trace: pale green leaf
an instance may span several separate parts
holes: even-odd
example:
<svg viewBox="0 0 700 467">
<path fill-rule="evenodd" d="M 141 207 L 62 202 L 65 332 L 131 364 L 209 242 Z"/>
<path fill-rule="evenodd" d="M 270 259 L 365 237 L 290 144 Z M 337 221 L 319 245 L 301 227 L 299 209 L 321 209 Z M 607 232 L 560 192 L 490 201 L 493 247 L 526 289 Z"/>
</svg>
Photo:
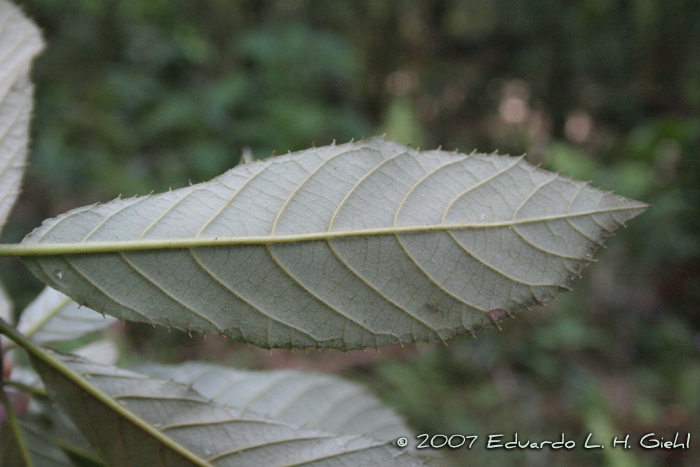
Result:
<svg viewBox="0 0 700 467">
<path fill-rule="evenodd" d="M 29 72 L 31 60 L 44 47 L 38 28 L 20 12 L 18 8 L 6 0 L 0 0 L 0 230 L 5 223 L 19 193 L 21 180 L 25 167 L 29 134 L 29 123 L 32 106 L 32 86 L 29 80 Z"/>
<path fill-rule="evenodd" d="M 114 317 L 101 315 L 86 307 L 82 307 L 65 295 L 49 287 L 45 287 L 43 291 L 27 306 L 20 316 L 17 327 L 18 331 L 31 338 L 37 343 L 46 343 L 73 339 L 103 329 L 117 321 Z"/>
<path fill-rule="evenodd" d="M 17 382 L 25 386 L 33 388 L 40 390 L 43 390 L 43 384 L 40 378 L 36 372 L 30 366 L 26 367 L 22 366 L 14 366 L 11 374 L 10 381 Z"/>
<path fill-rule="evenodd" d="M 13 308 L 13 304 L 6 291 L 4 286 L 0 281 L 0 318 L 10 323 L 14 322 L 12 314 Z"/>
<path fill-rule="evenodd" d="M 442 151 L 419 151 L 378 138 L 363 142 L 317 148 L 236 167 L 211 181 L 154 196 L 115 200 L 107 204 L 84 207 L 46 221 L 19 245 L 4 248 L 4 254 L 24 255 L 29 268 L 43 281 L 93 309 L 121 318 L 204 332 L 217 332 L 264 347 L 326 347 L 353 349 L 416 341 L 441 341 L 497 323 L 505 316 L 547 300 L 564 288 L 592 259 L 592 253 L 613 230 L 646 209 L 646 205 L 531 166 L 521 158 L 481 154 L 467 155 Z"/>
<path fill-rule="evenodd" d="M 103 338 L 93 342 L 72 351 L 77 355 L 97 363 L 112 365 L 116 364 L 119 358 L 119 350 L 115 342 L 109 338 Z"/>
<path fill-rule="evenodd" d="M 338 436 L 326 432 L 304 428 L 257 414 L 253 411 L 225 406 L 211 401 L 186 385 L 90 362 L 76 356 L 32 351 L 33 362 L 52 397 L 63 407 L 97 452 L 112 465 L 123 467 L 194 466 L 240 467 L 251 466 L 279 467 L 312 465 L 317 467 L 361 465 L 392 466 L 420 466 L 422 462 L 388 443 L 357 436 Z"/>
<path fill-rule="evenodd" d="M 11 300 L 8 296 L 5 290 L 4 286 L 0 281 L 0 319 L 1 319 L 9 323 L 14 323 L 13 312 L 13 304 Z M 8 342 L 9 342 L 5 336 L 0 335 L 0 349 L 4 349 Z"/>
<path fill-rule="evenodd" d="M 329 375 L 289 370 L 257 371 L 236 370 L 218 365 L 192 362 L 179 365 L 149 365 L 137 368 L 137 371 L 189 385 L 196 391 L 218 403 L 228 406 L 251 410 L 266 416 L 298 425 L 339 434 L 359 435 L 383 441 L 392 441 L 402 436 L 410 436 L 411 432 L 395 412 L 384 405 L 366 389 L 360 385 Z"/>
</svg>

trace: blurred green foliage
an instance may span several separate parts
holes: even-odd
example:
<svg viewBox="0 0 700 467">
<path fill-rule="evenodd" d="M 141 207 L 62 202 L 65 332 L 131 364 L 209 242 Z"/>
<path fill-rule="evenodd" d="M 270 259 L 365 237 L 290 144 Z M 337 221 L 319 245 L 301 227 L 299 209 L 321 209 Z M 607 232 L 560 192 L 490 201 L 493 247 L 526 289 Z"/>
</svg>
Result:
<svg viewBox="0 0 700 467">
<path fill-rule="evenodd" d="M 371 360 L 339 355 L 330 368 L 366 381 L 409 418 L 417 432 L 479 434 L 481 445 L 449 453 L 456 465 L 641 466 L 700 466 L 697 440 L 691 450 L 585 450 L 580 447 L 588 431 L 600 438 L 630 434 L 633 441 L 650 431 L 671 439 L 675 432 L 700 434 L 700 3 L 696 0 L 518 0 L 333 0 L 226 1 L 222 0 L 84 0 L 78 1 L 28 0 L 19 3 L 43 29 L 49 47 L 35 65 L 36 101 L 32 148 L 24 193 L 5 233 L 4 241 L 17 241 L 43 219 L 83 204 L 163 190 L 209 179 L 237 164 L 245 146 L 257 157 L 383 133 L 421 147 L 523 153 L 533 162 L 654 205 L 600 251 L 597 262 L 553 305 L 522 314 L 498 331 L 452 342 L 447 348 L 422 348 Z M 216 358 L 210 351 L 227 352 L 226 360 L 252 367 L 274 365 L 277 359 L 233 343 L 217 344 L 131 325 L 127 332 L 132 346 L 161 359 Z M 536 439 L 557 439 L 563 431 L 580 446 L 570 451 L 484 450 L 482 441 L 490 432 Z M 41 288 L 16 260 L 3 260 L 3 279 L 21 307 Z M 302 360 L 317 368 L 328 369 L 328 361 L 297 355 L 284 361 Z"/>
</svg>

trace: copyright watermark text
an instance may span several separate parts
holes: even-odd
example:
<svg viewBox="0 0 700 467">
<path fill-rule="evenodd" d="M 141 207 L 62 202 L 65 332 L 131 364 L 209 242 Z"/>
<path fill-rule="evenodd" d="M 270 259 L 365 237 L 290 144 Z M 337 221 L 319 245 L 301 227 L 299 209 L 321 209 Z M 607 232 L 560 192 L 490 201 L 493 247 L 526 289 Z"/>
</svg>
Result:
<svg viewBox="0 0 700 467">
<path fill-rule="evenodd" d="M 471 449 L 477 447 L 481 447 L 489 450 L 494 449 L 525 449 L 536 450 L 548 448 L 554 450 L 581 448 L 586 449 L 604 449 L 607 445 L 611 448 L 631 449 L 635 445 L 643 449 L 690 449 L 691 433 L 674 433 L 670 436 L 664 436 L 654 433 L 648 433 L 635 440 L 628 434 L 621 436 L 617 436 L 606 442 L 596 440 L 593 433 L 587 433 L 582 439 L 576 440 L 568 438 L 564 432 L 557 439 L 543 440 L 538 440 L 516 433 L 509 435 L 499 433 L 484 435 L 468 434 L 436 434 L 432 435 L 425 433 L 416 435 L 414 439 L 403 437 L 398 438 L 394 443 L 398 448 L 431 449 Z"/>
</svg>

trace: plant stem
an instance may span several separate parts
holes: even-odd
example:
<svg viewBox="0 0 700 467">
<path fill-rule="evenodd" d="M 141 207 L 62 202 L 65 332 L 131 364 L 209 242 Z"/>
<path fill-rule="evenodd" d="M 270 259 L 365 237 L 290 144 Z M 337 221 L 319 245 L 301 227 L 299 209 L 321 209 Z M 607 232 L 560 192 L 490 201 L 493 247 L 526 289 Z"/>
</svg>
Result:
<svg viewBox="0 0 700 467">
<path fill-rule="evenodd" d="M 5 406 L 7 417 L 7 423 L 18 448 L 22 459 L 26 467 L 32 467 L 32 463 L 29 451 L 24 441 L 19 423 L 11 403 L 4 389 L 4 383 L 0 383 L 0 403 Z M 3 357 L 0 354 L 0 359 Z"/>
<path fill-rule="evenodd" d="M 0 244 L 0 257 L 11 256 L 25 257 L 30 256 L 50 256 L 76 254 L 101 253 L 148 250 L 175 249 L 183 249 L 203 247 L 246 245 L 267 245 L 311 241 L 327 241 L 335 239 L 387 235 L 419 233 L 439 231 L 504 228 L 534 223 L 574 218 L 631 209 L 627 206 L 619 208 L 594 210 L 572 214 L 545 216 L 528 219 L 518 219 L 507 221 L 476 224 L 441 224 L 406 226 L 391 226 L 359 230 L 337 231 L 326 231 L 300 234 L 236 237 L 199 237 L 175 239 L 133 240 L 102 242 L 41 243 Z M 639 203 L 640 208 L 647 205 Z"/>
</svg>

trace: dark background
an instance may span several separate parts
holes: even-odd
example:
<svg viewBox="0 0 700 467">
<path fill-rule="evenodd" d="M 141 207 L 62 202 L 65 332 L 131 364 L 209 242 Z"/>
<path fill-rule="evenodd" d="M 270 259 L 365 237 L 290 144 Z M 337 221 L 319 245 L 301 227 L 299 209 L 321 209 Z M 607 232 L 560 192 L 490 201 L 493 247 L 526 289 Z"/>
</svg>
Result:
<svg viewBox="0 0 700 467">
<path fill-rule="evenodd" d="M 416 432 L 480 434 L 474 449 L 450 453 L 455 465 L 504 466 L 700 466 L 700 22 L 700 3 L 696 0 L 471 0 L 420 1 L 334 0 L 239 1 L 33 0 L 18 2 L 42 28 L 48 47 L 35 64 L 36 101 L 30 157 L 23 193 L 4 232 L 3 242 L 17 242 L 44 219 L 78 206 L 205 181 L 237 164 L 245 146 L 257 157 L 382 134 L 414 146 L 529 155 L 529 161 L 654 205 L 609 241 L 592 266 L 552 306 L 535 308 L 474 339 L 456 339 L 447 346 L 392 348 L 364 353 L 263 351 L 213 336 L 206 338 L 130 324 L 116 329 L 126 364 L 148 358 L 171 361 L 196 358 L 226 362 L 248 368 L 294 367 L 333 372 L 365 382 L 407 418 Z M 516 432 L 520 439 L 556 440 L 564 433 L 579 444 L 575 450 L 484 450 L 487 434 Z M 21 309 L 42 287 L 17 260 L 2 260 L 3 281 Z M 667 439 L 691 431 L 691 450 L 642 450 L 635 444 L 642 435 L 652 432 Z M 588 431 L 604 444 L 630 433 L 633 449 L 584 450 L 580 447 Z"/>
</svg>

